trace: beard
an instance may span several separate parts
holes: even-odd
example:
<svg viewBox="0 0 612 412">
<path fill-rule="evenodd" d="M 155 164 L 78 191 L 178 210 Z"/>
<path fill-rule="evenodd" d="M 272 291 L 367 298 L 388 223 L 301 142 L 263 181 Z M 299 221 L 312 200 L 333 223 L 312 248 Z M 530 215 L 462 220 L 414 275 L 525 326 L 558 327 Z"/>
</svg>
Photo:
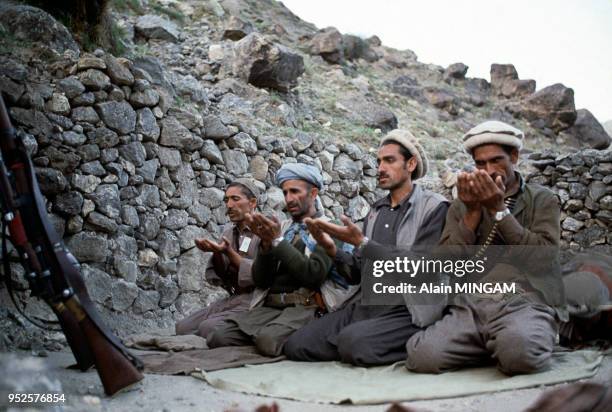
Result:
<svg viewBox="0 0 612 412">
<path fill-rule="evenodd" d="M 293 220 L 299 220 L 299 219 L 307 214 L 310 208 L 310 206 L 306 203 L 302 204 L 298 203 L 292 203 L 287 205 L 288 213 L 292 216 Z M 290 211 L 289 208 L 294 208 Z"/>
</svg>

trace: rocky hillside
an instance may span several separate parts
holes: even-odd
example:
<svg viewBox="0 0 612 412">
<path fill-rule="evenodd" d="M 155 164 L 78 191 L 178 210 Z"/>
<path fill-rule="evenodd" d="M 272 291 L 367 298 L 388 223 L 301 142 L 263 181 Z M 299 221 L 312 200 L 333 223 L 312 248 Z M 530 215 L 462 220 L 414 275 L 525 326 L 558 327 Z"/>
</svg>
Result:
<svg viewBox="0 0 612 412">
<path fill-rule="evenodd" d="M 194 248 L 194 237 L 217 237 L 227 220 L 222 200 L 224 188 L 233 178 L 249 174 L 258 180 L 263 191 L 262 209 L 282 215 L 283 194 L 272 183 L 272 175 L 285 162 L 315 163 L 323 172 L 327 184 L 321 200 L 332 215 L 347 214 L 357 221 L 364 218 L 371 203 L 383 194 L 376 187 L 376 163 L 374 152 L 382 135 L 395 127 L 408 128 L 422 141 L 432 161 L 432 172 L 423 183 L 450 197 L 455 173 L 469 160 L 459 145 L 461 133 L 483 120 L 500 118 L 526 131 L 526 149 L 519 168 L 530 178 L 554 189 L 563 203 L 563 246 L 572 250 L 612 244 L 612 168 L 610 137 L 587 109 L 575 110 L 572 90 L 559 83 L 536 90 L 535 81 L 520 79 L 512 64 L 491 64 L 491 79 L 468 78 L 468 67 L 459 62 L 446 68 L 420 63 L 413 52 L 386 48 L 376 36 L 365 40 L 330 28 L 319 30 L 273 0 L 175 1 L 114 0 L 115 16 L 127 53 L 117 57 L 104 50 L 84 52 L 64 26 L 40 9 L 6 3 L 0 5 L 0 85 L 17 128 L 28 144 L 53 223 L 80 262 L 90 293 L 108 322 L 119 334 L 172 327 L 175 321 L 224 294 L 203 281 L 201 271 L 209 256 Z M 2 343 L 5 347 L 57 346 L 62 344 L 61 334 L 43 334 L 14 326 L 24 322 L 12 309 L 2 309 L 0 323 L 7 332 Z M 29 294 L 21 266 L 13 265 L 12 276 L 29 313 L 40 318 L 52 317 L 41 302 L 26 299 Z M 0 300 L 8 301 L 3 288 Z"/>
</svg>

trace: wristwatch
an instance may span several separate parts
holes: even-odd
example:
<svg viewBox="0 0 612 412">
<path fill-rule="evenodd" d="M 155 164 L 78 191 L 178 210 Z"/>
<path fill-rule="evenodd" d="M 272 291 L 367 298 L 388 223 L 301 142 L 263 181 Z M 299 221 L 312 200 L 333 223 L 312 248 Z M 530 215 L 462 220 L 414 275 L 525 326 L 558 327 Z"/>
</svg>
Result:
<svg viewBox="0 0 612 412">
<path fill-rule="evenodd" d="M 502 211 L 497 211 L 494 216 L 494 220 L 497 222 L 501 221 L 503 219 L 507 216 L 511 214 L 511 211 L 507 208 L 506 208 Z"/>
<path fill-rule="evenodd" d="M 366 236 L 364 236 L 362 242 L 357 246 L 356 251 L 361 252 L 363 249 L 368 243 L 370 239 Z"/>
<path fill-rule="evenodd" d="M 282 236 L 280 236 L 276 238 L 271 242 L 272 246 L 273 247 L 277 247 L 281 241 L 282 242 L 284 239 L 284 237 Z"/>
</svg>

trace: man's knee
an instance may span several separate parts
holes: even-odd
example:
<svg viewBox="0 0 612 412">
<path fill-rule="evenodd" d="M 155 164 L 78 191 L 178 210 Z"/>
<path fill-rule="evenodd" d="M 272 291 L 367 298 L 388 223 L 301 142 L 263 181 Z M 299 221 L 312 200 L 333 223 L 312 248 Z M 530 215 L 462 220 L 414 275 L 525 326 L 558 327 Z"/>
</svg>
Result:
<svg viewBox="0 0 612 412">
<path fill-rule="evenodd" d="M 222 321 L 215 319 L 211 320 L 207 320 L 203 321 L 198 325 L 198 329 L 196 333 L 195 334 L 204 338 L 208 338 L 206 337 L 213 332 L 219 325 Z"/>
<path fill-rule="evenodd" d="M 368 359 L 372 357 L 371 348 L 365 344 L 363 336 L 354 328 L 347 327 L 338 334 L 337 341 L 337 346 L 341 362 L 348 363 L 358 366 L 365 366 L 364 364 Z"/>
<path fill-rule="evenodd" d="M 445 368 L 443 362 L 445 351 L 441 342 L 426 339 L 425 332 L 419 332 L 411 337 L 406 344 L 407 356 L 405 364 L 407 369 L 413 372 L 422 373 L 441 373 Z"/>
<path fill-rule="evenodd" d="M 214 348 L 228 346 L 237 346 L 235 335 L 236 334 L 234 325 L 227 322 L 223 322 L 211 330 L 206 336 L 207 344 L 209 348 Z"/>
<path fill-rule="evenodd" d="M 295 332 L 288 338 L 283 347 L 283 352 L 286 357 L 291 360 L 300 361 L 305 361 L 309 360 L 307 353 L 308 346 L 305 339 L 306 338 L 300 329 Z"/>
<path fill-rule="evenodd" d="M 529 373 L 536 372 L 546 367 L 550 361 L 552 351 L 554 344 L 554 338 L 552 335 L 548 336 L 532 336 L 526 331 L 516 328 L 501 331 L 496 338 L 497 342 L 495 354 L 500 370 L 509 375 Z"/>
<path fill-rule="evenodd" d="M 342 362 L 352 364 L 358 366 L 366 366 L 379 365 L 385 363 L 381 358 L 381 349 L 378 343 L 377 337 L 365 331 L 359 326 L 355 327 L 349 326 L 340 332 L 337 342 L 339 355 Z"/>
<path fill-rule="evenodd" d="M 280 356 L 283 352 L 283 347 L 287 338 L 282 337 L 271 328 L 265 328 L 255 337 L 254 342 L 256 347 L 261 354 L 268 356 Z"/>
</svg>

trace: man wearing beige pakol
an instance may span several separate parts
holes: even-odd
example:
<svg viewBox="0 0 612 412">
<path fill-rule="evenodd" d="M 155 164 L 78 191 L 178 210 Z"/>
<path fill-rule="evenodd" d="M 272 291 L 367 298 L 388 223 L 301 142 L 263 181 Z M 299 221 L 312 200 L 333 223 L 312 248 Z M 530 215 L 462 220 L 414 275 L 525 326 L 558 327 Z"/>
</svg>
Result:
<svg viewBox="0 0 612 412">
<path fill-rule="evenodd" d="M 409 130 L 395 129 L 383 137 L 378 152 L 378 183 L 380 188 L 390 191 L 387 195 L 374 203 L 364 223 L 363 231 L 346 217 L 344 226 L 316 219 L 306 222 L 320 245 L 330 244 L 325 238 L 318 238 L 324 233 L 355 246 L 355 252 L 349 254 L 336 248 L 332 244 L 326 249 L 336 262 L 345 262 L 355 269 L 360 279 L 369 275 L 366 261 L 374 254 L 387 257 L 397 250 L 417 253 L 418 248 L 430 249 L 437 244 L 441 235 L 449 202 L 441 195 L 427 189 L 417 181 L 426 175 L 429 163 L 424 149 Z M 293 334 L 286 343 L 284 353 L 289 359 L 297 361 L 340 361 L 358 366 L 370 366 L 390 364 L 406 358 L 405 344 L 409 337 L 431 322 L 432 316 L 436 316 L 444 305 L 414 305 L 408 296 L 399 302 L 373 305 L 363 297 L 370 292 L 362 289 L 359 295 L 343 308 L 311 323 Z"/>
<path fill-rule="evenodd" d="M 227 186 L 224 199 L 230 223 L 225 226 L 220 243 L 205 239 L 195 239 L 195 245 L 204 252 L 213 252 L 205 271 L 205 277 L 207 281 L 215 285 L 220 285 L 229 293 L 230 297 L 214 302 L 205 308 L 198 310 L 176 324 L 176 331 L 178 335 L 194 334 L 205 338 L 215 327 L 230 315 L 247 311 L 251 301 L 254 287 L 251 272 L 253 261 L 259 247 L 260 239 L 250 229 L 246 222 L 246 216 L 256 210 L 257 202 L 260 192 L 254 179 L 248 178 L 238 178 Z"/>
<path fill-rule="evenodd" d="M 461 367 L 496 362 L 500 370 L 507 374 L 529 373 L 542 369 L 548 364 L 557 337 L 558 321 L 568 316 L 561 308 L 565 299 L 560 270 L 555 270 L 552 264 L 548 270 L 516 271 L 513 265 L 497 263 L 485 276 L 487 282 L 502 282 L 511 280 L 517 284 L 522 293 L 463 294 L 456 296 L 447 308 L 445 316 L 424 330 L 413 335 L 407 342 L 407 368 L 414 372 L 436 373 Z M 541 186 L 524 182 L 523 178 L 515 169 L 524 137 L 523 132 L 503 122 L 487 121 L 475 127 L 463 136 L 463 146 L 473 157 L 476 167 L 475 172 L 459 174 L 457 184 L 458 196 L 449 209 L 440 243 L 444 245 L 481 245 L 480 250 L 497 245 L 512 245 L 521 250 L 536 247 L 557 250 L 560 237 L 560 206 L 553 192 Z M 541 263 L 532 255 L 525 263 L 537 267 Z"/>
</svg>

